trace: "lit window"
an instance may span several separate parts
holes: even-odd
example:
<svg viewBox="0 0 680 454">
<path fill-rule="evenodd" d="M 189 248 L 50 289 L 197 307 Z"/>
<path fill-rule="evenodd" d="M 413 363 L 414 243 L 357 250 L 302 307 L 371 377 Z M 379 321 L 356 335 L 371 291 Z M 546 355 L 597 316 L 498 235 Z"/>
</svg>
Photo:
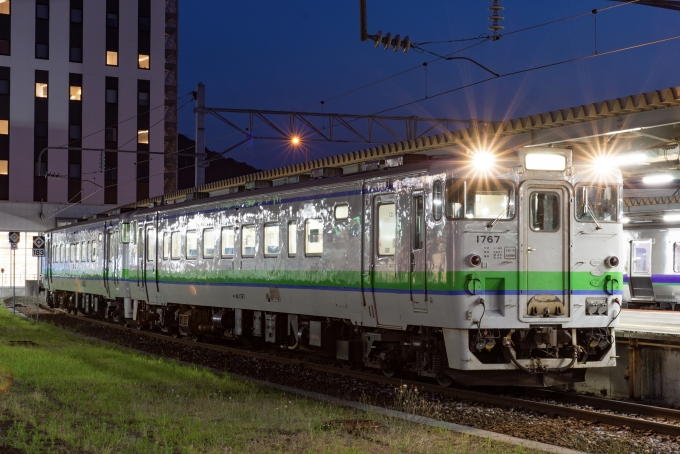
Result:
<svg viewBox="0 0 680 454">
<path fill-rule="evenodd" d="M 8 175 L 8 160 L 0 160 L 0 175 Z"/>
<path fill-rule="evenodd" d="M 148 144 L 149 142 L 149 131 L 147 130 L 139 130 L 138 133 L 138 143 L 141 144 Z"/>
<path fill-rule="evenodd" d="M 107 27 L 114 27 L 114 28 L 118 27 L 118 14 L 116 13 L 107 13 L 106 18 L 106 23 Z"/>
<path fill-rule="evenodd" d="M 0 0 L 0 14 L 10 14 L 10 0 Z"/>
<path fill-rule="evenodd" d="M 118 52 L 116 51 L 107 51 L 106 58 L 106 65 L 111 66 L 117 66 L 118 64 Z"/>
<path fill-rule="evenodd" d="M 82 48 L 80 47 L 71 47 L 70 50 L 70 61 L 72 62 L 76 62 L 81 63 L 82 61 Z"/>
<path fill-rule="evenodd" d="M 9 121 L 7 120 L 0 120 L 0 135 L 7 135 L 9 132 Z"/>
<path fill-rule="evenodd" d="M 70 19 L 71 23 L 82 23 L 83 16 L 83 12 L 82 9 L 71 8 L 70 13 Z"/>
<path fill-rule="evenodd" d="M 254 257 L 256 250 L 256 225 L 248 225 L 242 227 L 242 257 Z"/>
<path fill-rule="evenodd" d="M 221 238 L 222 258 L 234 258 L 234 250 L 235 236 L 233 227 L 222 227 Z"/>
<path fill-rule="evenodd" d="M 149 69 L 150 67 L 150 57 L 149 55 L 139 54 L 138 57 L 138 65 L 139 69 Z"/>
<path fill-rule="evenodd" d="M 154 261 L 156 252 L 155 248 L 156 244 L 155 233 L 155 229 L 147 229 L 147 261 Z"/>
<path fill-rule="evenodd" d="M 49 59 L 49 46 L 48 44 L 36 43 L 35 54 L 35 58 L 40 59 Z"/>
<path fill-rule="evenodd" d="M 345 205 L 339 205 L 335 207 L 335 218 L 336 220 L 340 220 L 347 219 L 349 215 L 349 212 L 348 205 L 344 204 Z"/>
<path fill-rule="evenodd" d="M 47 98 L 48 96 L 48 84 L 46 83 L 37 83 L 35 84 L 36 88 L 36 97 L 39 98 Z"/>
<path fill-rule="evenodd" d="M 163 259 L 167 260 L 170 256 L 170 240 L 171 236 L 168 232 L 164 233 L 163 242 Z"/>
<path fill-rule="evenodd" d="M 116 104 L 118 101 L 118 90 L 116 89 L 107 89 L 106 92 L 106 103 Z"/>
<path fill-rule="evenodd" d="M 296 221 L 290 221 L 288 224 L 288 257 L 295 257 L 297 249 L 297 225 Z"/>
<path fill-rule="evenodd" d="M 45 20 L 49 19 L 49 5 L 43 4 L 37 4 L 36 7 L 36 17 L 39 19 L 45 19 Z"/>
<path fill-rule="evenodd" d="M 378 254 L 382 256 L 394 256 L 396 247 L 396 222 L 395 203 L 390 203 L 388 204 L 383 204 L 378 207 Z"/>
<path fill-rule="evenodd" d="M 181 232 L 172 232 L 171 237 L 171 258 L 175 260 L 181 258 Z"/>
<path fill-rule="evenodd" d="M 207 229 L 204 229 L 203 234 L 203 258 L 214 258 L 214 249 L 215 245 L 214 230 L 211 228 Z"/>
<path fill-rule="evenodd" d="M 149 106 L 149 93 L 145 92 L 139 92 L 138 95 L 138 105 L 141 106 Z"/>
<path fill-rule="evenodd" d="M 78 86 L 70 86 L 70 95 L 69 99 L 72 100 L 77 101 L 81 101 L 82 91 L 82 87 Z"/>
<path fill-rule="evenodd" d="M 279 233 L 280 229 L 278 224 L 267 224 L 264 228 L 265 252 L 265 256 L 275 256 L 279 253 L 280 249 L 280 238 Z"/>
<path fill-rule="evenodd" d="M 320 219 L 308 219 L 305 224 L 305 253 L 308 255 L 320 255 L 323 251 L 323 221 Z"/>
<path fill-rule="evenodd" d="M 198 241 L 197 234 L 196 230 L 186 231 L 186 259 L 194 259 L 197 257 Z"/>
</svg>

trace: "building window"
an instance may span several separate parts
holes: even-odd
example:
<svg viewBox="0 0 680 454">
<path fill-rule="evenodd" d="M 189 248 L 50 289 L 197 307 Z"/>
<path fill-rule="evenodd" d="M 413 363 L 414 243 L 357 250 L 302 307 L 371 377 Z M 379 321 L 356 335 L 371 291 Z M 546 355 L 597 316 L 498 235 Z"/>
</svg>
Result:
<svg viewBox="0 0 680 454">
<path fill-rule="evenodd" d="M 45 122 L 36 122 L 35 125 L 35 137 L 38 138 L 46 138 L 48 133 L 48 124 Z"/>
<path fill-rule="evenodd" d="M 41 4 L 37 4 L 36 7 L 36 17 L 39 19 L 43 19 L 48 20 L 49 18 L 49 5 Z"/>
<path fill-rule="evenodd" d="M 81 63 L 82 61 L 82 48 L 78 47 L 71 47 L 70 50 L 70 62 L 74 62 Z"/>
<path fill-rule="evenodd" d="M 9 95 L 10 93 L 10 84 L 9 80 L 5 79 L 0 79 L 0 95 Z M 148 98 L 148 93 L 147 95 L 147 100 Z"/>
<path fill-rule="evenodd" d="M 0 160 L 0 175 L 8 175 L 8 160 Z"/>
<path fill-rule="evenodd" d="M 49 46 L 48 44 L 44 44 L 36 43 L 35 56 L 35 58 L 40 59 L 49 59 Z"/>
<path fill-rule="evenodd" d="M 213 258 L 214 256 L 215 240 L 214 236 L 214 232 L 213 228 L 203 229 L 203 238 L 202 242 L 203 250 L 203 258 Z"/>
<path fill-rule="evenodd" d="M 8 40 L 0 40 L 0 55 L 10 55 L 10 41 Z"/>
<path fill-rule="evenodd" d="M 107 13 L 106 18 L 106 23 L 107 27 L 111 27 L 116 28 L 118 27 L 118 14 L 116 13 Z"/>
<path fill-rule="evenodd" d="M 83 13 L 82 9 L 71 8 L 70 13 L 70 19 L 71 23 L 77 23 L 81 24 L 83 21 Z"/>
<path fill-rule="evenodd" d="M 305 224 L 305 253 L 308 255 L 321 255 L 323 251 L 323 223 L 322 219 L 308 219 Z"/>
<path fill-rule="evenodd" d="M 8 135 L 9 131 L 9 121 L 7 120 L 0 120 L 0 135 Z"/>
<path fill-rule="evenodd" d="M 141 144 L 148 144 L 149 142 L 149 131 L 147 130 L 139 130 L 138 133 L 138 143 Z"/>
<path fill-rule="evenodd" d="M 149 106 L 149 93 L 143 92 L 139 92 L 138 95 L 138 105 L 141 106 Z"/>
<path fill-rule="evenodd" d="M 36 83 L 36 97 L 39 98 L 47 98 L 48 96 L 48 84 L 46 83 Z"/>
<path fill-rule="evenodd" d="M 148 55 L 139 54 L 138 57 L 138 65 L 139 69 L 150 69 L 150 56 Z"/>
<path fill-rule="evenodd" d="M 139 31 L 148 32 L 150 31 L 150 18 L 148 17 L 141 17 L 140 15 L 139 20 Z"/>
<path fill-rule="evenodd" d="M 70 86 L 70 95 L 69 99 L 75 101 L 81 101 L 82 89 L 82 87 L 76 86 Z"/>
<path fill-rule="evenodd" d="M 9 15 L 10 13 L 10 0 L 0 0 L 0 14 L 4 14 Z"/>
<path fill-rule="evenodd" d="M 117 140 L 117 128 L 106 128 L 105 131 L 105 141 L 110 142 L 116 142 Z"/>
<path fill-rule="evenodd" d="M 69 140 L 77 140 L 81 139 L 81 126 L 79 125 L 69 125 Z"/>
<path fill-rule="evenodd" d="M 118 90 L 116 89 L 107 89 L 106 92 L 106 102 L 112 104 L 117 104 L 118 102 Z"/>
<path fill-rule="evenodd" d="M 107 51 L 106 60 L 106 65 L 109 66 L 118 66 L 118 52 L 116 51 Z"/>
</svg>

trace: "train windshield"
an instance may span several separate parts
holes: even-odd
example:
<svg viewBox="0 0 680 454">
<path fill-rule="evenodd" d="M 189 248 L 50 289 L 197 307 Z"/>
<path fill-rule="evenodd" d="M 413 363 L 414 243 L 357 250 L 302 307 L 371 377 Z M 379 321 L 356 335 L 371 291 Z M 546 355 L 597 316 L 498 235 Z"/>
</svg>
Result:
<svg viewBox="0 0 680 454">
<path fill-rule="evenodd" d="M 616 221 L 617 217 L 618 197 L 618 185 L 596 184 L 590 185 L 581 185 L 576 187 L 576 217 L 578 221 L 586 222 L 595 220 L 604 222 L 611 221 Z"/>
<path fill-rule="evenodd" d="M 515 211 L 515 188 L 511 181 L 503 180 L 477 179 L 470 180 L 457 179 L 447 180 L 446 191 L 446 216 L 451 219 L 510 219 L 514 217 Z"/>
</svg>

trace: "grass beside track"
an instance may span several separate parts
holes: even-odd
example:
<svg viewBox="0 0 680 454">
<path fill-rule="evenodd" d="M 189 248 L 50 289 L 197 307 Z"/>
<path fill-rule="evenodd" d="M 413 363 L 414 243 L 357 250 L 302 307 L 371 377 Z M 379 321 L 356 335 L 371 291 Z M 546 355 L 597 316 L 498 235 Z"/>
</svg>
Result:
<svg viewBox="0 0 680 454">
<path fill-rule="evenodd" d="M 55 453 L 142 453 L 313 452 L 344 453 L 377 452 L 525 453 L 531 451 L 524 448 L 423 426 L 368 413 L 362 413 L 312 400 L 300 398 L 201 369 L 133 353 L 77 337 L 51 325 L 35 323 L 12 314 L 0 305 L 0 452 Z M 332 420 L 357 420 L 371 421 L 382 427 L 359 429 L 328 423 Z M 34 344 L 10 345 L 10 341 L 33 341 Z"/>
</svg>

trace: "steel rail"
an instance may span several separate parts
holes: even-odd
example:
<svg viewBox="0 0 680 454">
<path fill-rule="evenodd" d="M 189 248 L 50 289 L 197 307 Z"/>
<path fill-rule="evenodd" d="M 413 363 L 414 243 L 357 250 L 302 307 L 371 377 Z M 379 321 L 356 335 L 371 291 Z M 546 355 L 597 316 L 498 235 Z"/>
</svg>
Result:
<svg viewBox="0 0 680 454">
<path fill-rule="evenodd" d="M 147 331 L 137 330 L 101 320 L 81 317 L 63 312 L 68 317 L 107 326 L 124 331 L 131 331 L 150 337 L 214 351 L 236 354 L 242 356 L 284 364 L 298 365 L 314 371 L 322 372 L 399 387 L 405 385 L 415 387 L 421 391 L 473 402 L 508 408 L 518 408 L 568 418 L 572 418 L 620 427 L 626 426 L 634 430 L 647 431 L 674 436 L 680 436 L 680 425 L 676 425 L 619 415 L 552 404 L 464 389 L 446 388 L 417 381 L 386 377 L 372 373 L 353 370 L 342 369 L 338 367 L 312 363 L 301 358 L 288 358 L 230 347 L 192 341 Z M 647 406 L 642 404 L 593 398 L 580 396 L 575 403 L 591 405 L 600 409 L 680 421 L 680 411 L 658 407 Z M 527 393 L 544 399 L 570 401 L 563 393 L 543 390 L 532 390 Z"/>
</svg>

